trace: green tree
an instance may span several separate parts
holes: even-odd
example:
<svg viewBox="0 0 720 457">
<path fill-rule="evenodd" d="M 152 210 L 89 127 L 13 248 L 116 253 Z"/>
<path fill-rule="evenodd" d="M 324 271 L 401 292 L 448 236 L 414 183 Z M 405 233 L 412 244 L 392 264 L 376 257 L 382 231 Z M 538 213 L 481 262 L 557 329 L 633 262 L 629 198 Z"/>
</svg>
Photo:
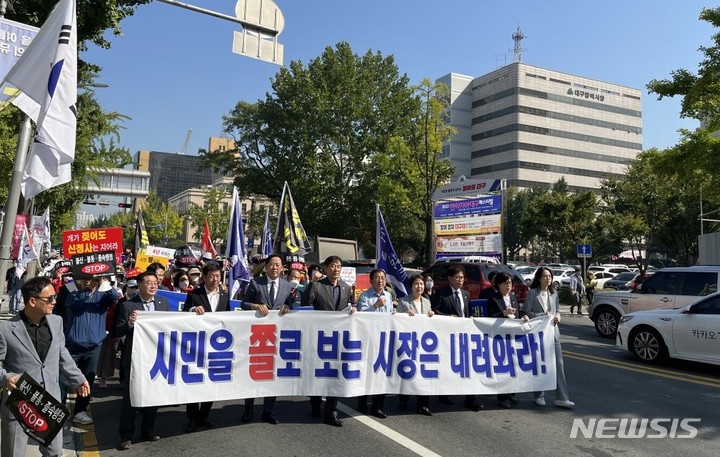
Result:
<svg viewBox="0 0 720 457">
<path fill-rule="evenodd" d="M 207 219 L 211 238 L 216 249 L 219 249 L 220 244 L 224 243 L 227 235 L 231 209 L 225 201 L 227 196 L 226 190 L 221 187 L 209 187 L 203 192 L 205 204 L 203 207 L 193 203 L 190 208 L 188 214 L 191 224 L 194 229 L 193 236 L 199 244 L 203 233 L 205 221 Z"/>
<path fill-rule="evenodd" d="M 161 200 L 154 191 L 151 191 L 142 208 L 143 221 L 148 234 L 149 241 L 151 245 L 167 246 L 169 240 L 177 238 L 182 232 L 183 226 L 183 218 L 175 212 L 169 204 Z"/>
<path fill-rule="evenodd" d="M 416 111 L 416 102 L 406 76 L 400 74 L 393 58 L 369 51 L 362 56 L 354 54 L 349 44 L 341 41 L 335 48 L 327 47 L 322 54 L 305 65 L 295 60 L 279 71 L 272 81 L 272 90 L 265 99 L 253 104 L 241 102 L 224 118 L 225 131 L 235 139 L 238 148 L 219 157 L 217 152 L 206 155 L 210 164 L 232 173 L 240 195 L 262 195 L 279 202 L 284 182 L 288 182 L 307 234 L 366 240 L 374 237 L 374 215 L 375 190 L 357 184 L 367 171 L 372 157 L 385 149 L 390 138 L 406 131 Z"/>
<path fill-rule="evenodd" d="M 386 150 L 373 157 L 373 170 L 377 172 L 363 175 L 361 187 L 368 188 L 379 186 L 378 202 L 384 207 L 388 207 L 394 210 L 390 213 L 384 211 L 386 222 L 389 214 L 397 216 L 407 213 L 413 220 L 414 225 L 419 223 L 422 236 L 421 253 L 425 262 L 430 262 L 434 254 L 432 195 L 437 188 L 449 181 L 455 169 L 449 161 L 441 159 L 443 142 L 448 140 L 457 131 L 446 123 L 445 115 L 448 103 L 448 89 L 443 83 L 432 83 L 429 79 L 425 79 L 418 85 L 413 87 L 418 104 L 410 127 L 404 135 L 393 137 L 389 143 Z M 397 225 L 397 233 L 401 234 L 409 228 L 407 224 Z"/>
<path fill-rule="evenodd" d="M 37 196 L 34 202 L 35 213 L 40 213 L 49 205 L 51 209 L 51 229 L 56 242 L 63 231 L 74 224 L 74 214 L 83 196 L 80 190 L 94 176 L 91 166 L 121 166 L 129 161 L 128 150 L 116 146 L 121 122 L 127 118 L 119 113 L 104 111 L 95 99 L 93 89 L 84 89 L 79 91 L 77 107 L 78 112 L 76 154 L 72 169 L 72 182 L 43 192 Z M 88 87 L 100 74 L 100 67 L 82 60 L 82 52 L 86 51 L 89 41 L 107 49 L 111 46 L 104 33 L 110 28 L 115 35 L 121 35 L 119 24 L 121 20 L 133 14 L 138 6 L 151 0 L 100 0 L 91 2 L 78 2 L 78 46 L 80 53 L 78 64 L 79 87 Z M 8 106 L 0 114 L 0 171 L 0 205 L 6 203 L 18 138 L 17 134 L 22 114 L 12 106 Z M 41 26 L 57 2 L 56 0 L 25 0 L 13 4 L 14 10 L 7 13 L 8 18 L 23 23 Z"/>
<path fill-rule="evenodd" d="M 123 243 L 124 247 L 133 247 L 135 240 L 135 233 L 136 219 L 135 214 L 129 212 L 119 211 L 108 216 L 102 215 L 97 218 L 90 226 L 90 228 L 122 227 L 123 237 Z"/>
</svg>

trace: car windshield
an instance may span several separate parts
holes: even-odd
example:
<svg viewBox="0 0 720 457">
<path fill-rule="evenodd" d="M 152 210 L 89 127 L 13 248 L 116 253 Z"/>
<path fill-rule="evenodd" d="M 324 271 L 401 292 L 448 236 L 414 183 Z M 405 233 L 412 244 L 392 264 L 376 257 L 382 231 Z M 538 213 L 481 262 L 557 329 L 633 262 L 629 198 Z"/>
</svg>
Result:
<svg viewBox="0 0 720 457">
<path fill-rule="evenodd" d="M 637 274 L 632 272 L 628 272 L 624 273 L 621 273 L 615 276 L 613 279 L 623 281 L 629 281 L 633 279 L 638 275 Z"/>
<path fill-rule="evenodd" d="M 517 271 L 522 274 L 527 274 L 532 273 L 537 269 L 534 267 L 521 267 L 517 268 Z"/>
</svg>

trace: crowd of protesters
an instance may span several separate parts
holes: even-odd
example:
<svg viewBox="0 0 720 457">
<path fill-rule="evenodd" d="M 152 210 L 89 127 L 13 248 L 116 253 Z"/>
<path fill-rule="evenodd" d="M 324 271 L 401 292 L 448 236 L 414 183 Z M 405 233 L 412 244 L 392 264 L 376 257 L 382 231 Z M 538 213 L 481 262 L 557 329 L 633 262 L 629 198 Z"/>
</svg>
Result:
<svg viewBox="0 0 720 457">
<path fill-rule="evenodd" d="M 142 271 L 126 278 L 125 271 L 135 271 L 131 252 L 127 249 L 115 275 L 98 277 L 73 278 L 71 272 L 47 268 L 41 273 L 49 277 L 54 294 L 47 298 L 55 303 L 52 312 L 63 319 L 65 346 L 80 372 L 94 389 L 106 389 L 108 379 L 118 377 L 123 396 L 119 420 L 120 450 L 129 449 L 135 438 L 135 418 L 138 413 L 142 414 L 141 438 L 146 441 L 159 441 L 154 425 L 157 408 L 132 408 L 129 397 L 129 375 L 133 328 L 138 311 L 170 311 L 167 299 L 156 294 L 159 289 L 186 294 L 183 311 L 202 315 L 208 312 L 230 311 L 229 294 L 225 281 L 226 263 L 222 258 L 203 258 L 194 263 L 178 262 L 168 264 L 152 263 Z M 280 256 L 272 255 L 264 259 L 253 258 L 249 264 L 254 277 L 240 294 L 241 308 L 267 315 L 269 310 L 277 310 L 283 315 L 299 305 L 322 311 L 340 311 L 350 307 L 350 312 L 374 312 L 471 317 L 470 296 L 463 288 L 465 273 L 461 266 L 453 266 L 448 269 L 448 286 L 434 291 L 433 277 L 416 274 L 409 279 L 409 295 L 398 299 L 383 270 L 375 269 L 370 273 L 371 287 L 357 296 L 354 289 L 340 279 L 342 260 L 332 255 L 320 265 L 285 264 Z M 493 278 L 493 288 L 483 291 L 493 317 L 527 320 L 541 314 L 551 314 L 556 325 L 560 322 L 556 292 L 552 287 L 552 271 L 541 267 L 536 275 L 528 303 L 521 307 L 511 290 L 511 278 L 503 272 Z M 186 404 L 187 420 L 184 429 L 187 433 L 214 426 L 210 416 L 212 402 Z M 344 426 L 336 413 L 337 397 L 326 397 L 323 411 L 321 397 L 311 397 L 311 410 L 313 417 L 323 418 L 326 424 L 338 427 Z M 555 339 L 558 376 L 557 406 L 570 408 L 574 405 L 569 399 L 563 370 L 559 339 L 558 332 Z M 384 419 L 385 394 L 357 398 L 358 411 Z M 71 421 L 86 426 L 94 421 L 88 411 L 91 398 L 77 396 Z M 272 425 L 279 423 L 273 409 L 275 398 L 264 398 L 261 419 Z M 417 413 L 432 417 L 429 396 L 417 396 Z M 248 422 L 254 418 L 254 399 L 246 399 L 241 421 Z M 518 404 L 515 395 L 500 395 L 496 398 L 501 407 L 509 408 Z M 483 408 L 474 395 L 466 395 L 464 408 L 477 411 Z M 61 383 L 61 401 L 78 385 Z M 26 319 L 19 303 L 10 309 L 18 314 L 13 319 Z M 534 402 L 539 406 L 545 406 L 544 394 L 538 391 Z M 409 397 L 399 396 L 399 409 L 407 409 Z M 439 402 L 454 405 L 449 396 L 439 396 Z M 20 287 L 13 282 L 12 290 L 20 296 Z"/>
</svg>

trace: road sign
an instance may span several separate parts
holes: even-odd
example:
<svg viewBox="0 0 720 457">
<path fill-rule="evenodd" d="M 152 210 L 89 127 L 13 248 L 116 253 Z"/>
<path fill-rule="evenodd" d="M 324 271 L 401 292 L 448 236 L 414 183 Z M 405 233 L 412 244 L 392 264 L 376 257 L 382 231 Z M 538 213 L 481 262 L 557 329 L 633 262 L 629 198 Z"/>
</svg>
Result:
<svg viewBox="0 0 720 457">
<path fill-rule="evenodd" d="M 586 257 L 591 257 L 592 255 L 592 246 L 589 244 L 577 244 L 577 256 L 581 258 Z"/>
</svg>

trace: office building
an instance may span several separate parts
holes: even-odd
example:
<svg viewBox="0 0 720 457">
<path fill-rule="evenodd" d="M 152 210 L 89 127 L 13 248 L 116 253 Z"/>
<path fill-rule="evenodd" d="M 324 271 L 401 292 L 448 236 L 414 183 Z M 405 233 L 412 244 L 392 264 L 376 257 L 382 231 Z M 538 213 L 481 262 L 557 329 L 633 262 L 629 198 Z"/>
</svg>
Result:
<svg viewBox="0 0 720 457">
<path fill-rule="evenodd" d="M 459 131 L 446 145 L 443 154 L 456 165 L 456 177 L 506 179 L 508 187 L 549 187 L 561 178 L 565 179 L 571 191 L 597 190 L 604 178 L 623 176 L 627 166 L 642 149 L 642 115 L 640 90 L 520 63 L 514 63 L 477 78 L 452 73 L 438 79 L 450 88 L 449 122 Z"/>
</svg>

